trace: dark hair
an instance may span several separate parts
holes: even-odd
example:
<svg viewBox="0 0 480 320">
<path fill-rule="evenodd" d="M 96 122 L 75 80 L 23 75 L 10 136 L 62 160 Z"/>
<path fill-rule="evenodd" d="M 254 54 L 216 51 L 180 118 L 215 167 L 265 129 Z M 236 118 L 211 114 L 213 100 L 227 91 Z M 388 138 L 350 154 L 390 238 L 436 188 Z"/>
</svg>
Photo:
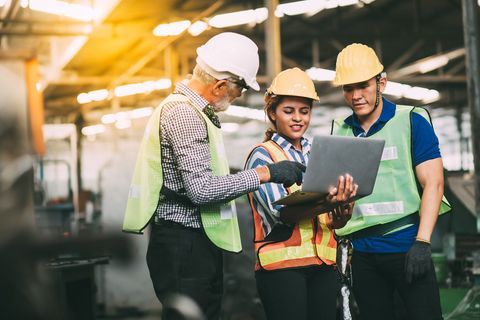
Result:
<svg viewBox="0 0 480 320">
<path fill-rule="evenodd" d="M 272 125 L 266 130 L 265 135 L 263 142 L 270 141 L 273 135 L 273 134 L 277 132 L 276 129 L 274 120 L 270 118 L 270 112 L 275 112 L 276 108 L 280 103 L 281 102 L 283 97 L 282 96 L 278 96 L 272 93 L 267 92 L 265 95 L 264 99 L 265 103 L 264 110 L 265 114 L 270 121 Z"/>
</svg>

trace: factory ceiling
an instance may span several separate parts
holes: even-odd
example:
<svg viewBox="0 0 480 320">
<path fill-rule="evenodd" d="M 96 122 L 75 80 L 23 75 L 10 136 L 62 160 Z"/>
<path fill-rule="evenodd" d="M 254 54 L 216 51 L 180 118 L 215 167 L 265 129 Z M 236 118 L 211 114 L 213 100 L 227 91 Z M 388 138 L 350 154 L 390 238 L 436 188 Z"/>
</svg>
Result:
<svg viewBox="0 0 480 320">
<path fill-rule="evenodd" d="M 101 12 L 94 21 L 83 21 L 33 10 L 34 0 L 0 0 L 0 59 L 25 58 L 35 57 L 39 60 L 47 120 L 59 116 L 68 119 L 89 111 L 152 104 L 168 94 L 171 88 L 117 98 L 81 104 L 77 101 L 78 94 L 103 89 L 112 90 L 121 85 L 168 78 L 175 82 L 190 72 L 195 62 L 195 49 L 213 35 L 223 31 L 234 31 L 248 35 L 259 45 L 261 60 L 259 79 L 264 90 L 269 78 L 266 71 L 265 22 L 246 24 L 223 28 L 210 27 L 198 36 L 193 36 L 186 31 L 176 36 L 158 37 L 152 32 L 157 25 L 185 20 L 211 22 L 210 18 L 221 14 L 265 7 L 265 1 L 255 0 L 110 0 L 66 1 L 72 4 L 92 5 Z M 371 0 L 357 1 L 317 0 L 318 3 L 325 3 L 324 8 L 315 14 L 284 15 L 280 20 L 282 69 L 295 66 L 308 69 L 313 66 L 333 70 L 336 56 L 345 45 L 355 42 L 367 43 L 377 51 L 388 73 L 389 80 L 405 84 L 438 90 L 441 98 L 433 104 L 449 107 L 462 107 L 466 105 L 466 75 L 461 0 Z M 322 105 L 342 105 L 341 97 L 328 81 L 316 81 Z M 423 104 L 404 98 L 396 101 Z M 293 1 L 278 1 L 283 5 Z"/>
</svg>

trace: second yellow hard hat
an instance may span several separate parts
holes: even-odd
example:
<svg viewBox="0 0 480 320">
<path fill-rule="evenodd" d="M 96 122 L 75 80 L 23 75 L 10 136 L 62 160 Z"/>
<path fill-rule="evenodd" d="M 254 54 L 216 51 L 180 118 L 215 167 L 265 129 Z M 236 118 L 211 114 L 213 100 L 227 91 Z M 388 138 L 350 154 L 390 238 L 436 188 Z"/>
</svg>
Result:
<svg viewBox="0 0 480 320">
<path fill-rule="evenodd" d="M 335 85 L 343 85 L 361 82 L 369 80 L 383 71 L 384 67 L 383 67 L 373 49 L 365 45 L 357 43 L 352 44 L 347 46 L 338 54 L 336 62 L 336 74 L 333 83 Z"/>
<path fill-rule="evenodd" d="M 316 92 L 314 84 L 310 77 L 303 71 L 296 67 L 295 68 L 287 69 L 281 72 L 275 77 L 270 86 L 267 90 L 267 94 L 303 97 L 311 99 L 318 101 L 319 98 Z"/>
</svg>

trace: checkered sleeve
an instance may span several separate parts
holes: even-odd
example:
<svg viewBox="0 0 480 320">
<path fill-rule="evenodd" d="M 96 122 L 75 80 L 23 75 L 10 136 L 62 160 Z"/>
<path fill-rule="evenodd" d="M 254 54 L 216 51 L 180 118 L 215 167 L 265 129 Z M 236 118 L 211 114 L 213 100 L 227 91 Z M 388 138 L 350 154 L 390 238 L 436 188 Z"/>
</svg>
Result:
<svg viewBox="0 0 480 320">
<path fill-rule="evenodd" d="M 167 107 L 162 118 L 163 123 L 162 127 L 165 131 L 163 135 L 172 149 L 177 168 L 187 195 L 194 204 L 199 205 L 220 202 L 226 202 L 258 188 L 260 183 L 259 178 L 255 170 L 248 170 L 236 174 L 232 174 L 224 176 L 214 176 L 210 167 L 211 159 L 209 149 L 207 131 L 205 123 L 191 106 L 184 104 L 177 104 L 173 107 Z"/>
</svg>

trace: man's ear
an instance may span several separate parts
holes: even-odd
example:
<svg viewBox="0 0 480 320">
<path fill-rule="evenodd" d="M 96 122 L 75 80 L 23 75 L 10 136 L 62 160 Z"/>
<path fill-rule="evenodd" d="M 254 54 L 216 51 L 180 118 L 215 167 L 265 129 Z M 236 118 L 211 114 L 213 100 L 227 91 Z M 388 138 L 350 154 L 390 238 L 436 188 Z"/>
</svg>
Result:
<svg viewBox="0 0 480 320">
<path fill-rule="evenodd" d="M 380 83 L 380 91 L 382 94 L 385 89 L 387 82 L 387 78 L 385 77 L 381 77 L 379 81 Z"/>
<path fill-rule="evenodd" d="M 216 96 L 219 96 L 224 94 L 224 90 L 228 89 L 227 88 L 227 80 L 219 80 L 213 85 L 212 89 L 212 93 Z"/>
</svg>

